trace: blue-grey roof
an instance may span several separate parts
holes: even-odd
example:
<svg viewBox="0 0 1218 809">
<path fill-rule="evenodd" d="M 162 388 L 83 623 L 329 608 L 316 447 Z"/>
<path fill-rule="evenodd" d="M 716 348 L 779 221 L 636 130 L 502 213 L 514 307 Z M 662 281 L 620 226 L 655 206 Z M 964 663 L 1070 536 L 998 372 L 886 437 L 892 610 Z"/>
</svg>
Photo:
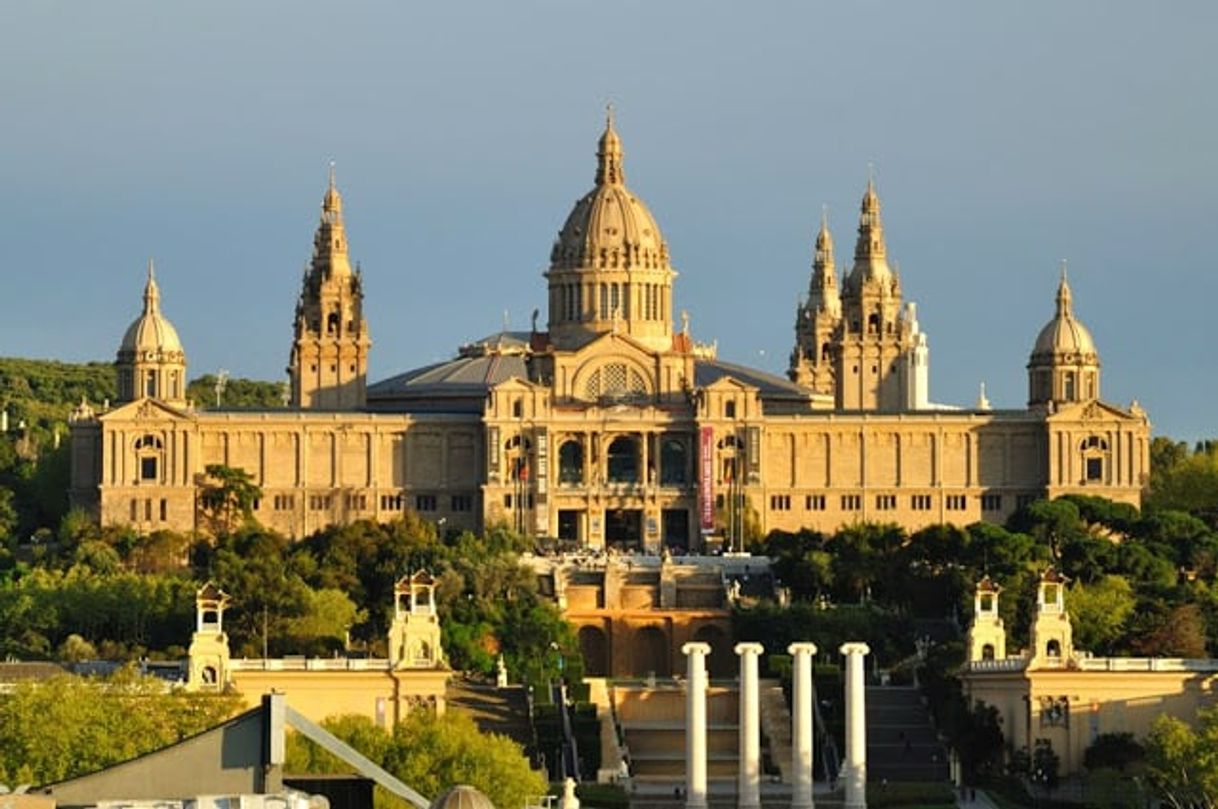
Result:
<svg viewBox="0 0 1218 809">
<path fill-rule="evenodd" d="M 708 386 L 726 377 L 731 377 L 745 384 L 758 388 L 763 399 L 768 398 L 793 398 L 805 400 L 809 397 L 808 392 L 786 379 L 768 372 L 716 359 L 697 359 L 695 366 L 695 384 L 699 387 Z"/>
<path fill-rule="evenodd" d="M 374 384 L 368 388 L 367 397 L 370 409 L 397 409 L 394 404 L 413 404 L 420 407 L 406 407 L 406 409 L 424 409 L 441 411 L 478 412 L 483 408 L 486 394 L 490 388 L 512 378 L 528 379 L 528 372 L 524 355 L 487 354 L 479 356 L 465 356 L 407 371 Z"/>
</svg>

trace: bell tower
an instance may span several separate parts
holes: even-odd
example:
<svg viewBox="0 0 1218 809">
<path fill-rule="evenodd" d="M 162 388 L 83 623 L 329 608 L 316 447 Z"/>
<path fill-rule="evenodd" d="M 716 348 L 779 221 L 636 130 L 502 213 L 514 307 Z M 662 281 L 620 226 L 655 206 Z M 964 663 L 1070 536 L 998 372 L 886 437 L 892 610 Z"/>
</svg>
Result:
<svg viewBox="0 0 1218 809">
<path fill-rule="evenodd" d="M 1042 575 L 1038 586 L 1037 609 L 1030 634 L 1032 665 L 1038 667 L 1063 667 L 1073 656 L 1072 627 L 1064 604 L 1065 587 L 1069 579 L 1050 566 Z"/>
<path fill-rule="evenodd" d="M 897 411 L 910 408 L 906 355 L 913 346 L 911 325 L 903 315 L 901 286 L 898 274 L 889 266 L 882 222 L 880 201 L 873 181 L 870 177 L 861 204 L 853 267 L 846 278 L 841 298 L 842 315 L 835 348 L 836 405 L 840 410 Z"/>
<path fill-rule="evenodd" d="M 368 351 L 371 346 L 367 323 L 362 312 L 362 277 L 358 267 L 353 271 L 350 263 L 342 213 L 342 199 L 336 187 L 334 169 L 331 165 L 329 185 L 323 200 L 321 219 L 315 235 L 312 259 L 304 274 L 302 289 L 295 313 L 295 332 L 288 372 L 290 379 L 290 405 L 299 409 L 356 410 L 365 406 Z"/>
<path fill-rule="evenodd" d="M 797 307 L 796 324 L 796 344 L 791 356 L 788 376 L 795 383 L 825 396 L 833 396 L 836 388 L 834 334 L 841 324 L 842 310 L 834 259 L 834 246 L 827 222 L 827 214 L 822 210 L 820 229 L 816 238 L 812 273 L 807 302 Z"/>
<path fill-rule="evenodd" d="M 967 636 L 968 654 L 969 662 L 1001 660 L 1006 658 L 1005 629 L 998 610 L 998 600 L 1001 588 L 986 575 L 976 586 L 974 605 L 974 617 Z"/>
<path fill-rule="evenodd" d="M 229 602 L 229 597 L 212 582 L 208 582 L 196 592 L 196 626 L 188 652 L 188 665 L 187 688 L 191 690 L 204 690 L 223 691 L 227 681 L 230 655 L 227 637 L 223 630 L 223 614 Z"/>
<path fill-rule="evenodd" d="M 443 666 L 443 656 L 440 626 L 434 599 L 435 580 L 426 570 L 404 576 L 395 584 L 394 593 L 395 597 L 394 616 L 388 635 L 389 659 L 392 668 L 439 668 Z"/>
</svg>

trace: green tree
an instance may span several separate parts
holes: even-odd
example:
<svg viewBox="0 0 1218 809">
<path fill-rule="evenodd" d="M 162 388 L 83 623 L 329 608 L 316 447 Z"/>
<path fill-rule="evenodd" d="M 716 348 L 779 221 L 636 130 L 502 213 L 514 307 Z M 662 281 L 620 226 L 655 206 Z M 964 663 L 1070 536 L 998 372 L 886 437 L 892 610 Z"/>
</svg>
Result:
<svg viewBox="0 0 1218 809">
<path fill-rule="evenodd" d="M 1075 643 L 1078 647 L 1099 655 L 1106 655 L 1114 652 L 1114 645 L 1124 634 L 1127 622 L 1132 615 L 1136 605 L 1136 596 L 1127 579 L 1108 574 L 1089 586 L 1078 581 L 1066 591 L 1066 605 L 1073 627 Z"/>
<path fill-rule="evenodd" d="M 262 497 L 262 491 L 254 482 L 250 473 L 243 469 L 217 464 L 205 466 L 205 482 L 200 488 L 199 494 L 205 515 L 210 520 L 214 534 L 230 533 L 236 524 L 236 518 L 240 516 L 242 524 L 254 521 L 253 511 L 254 503 Z"/>
<path fill-rule="evenodd" d="M 1084 753 L 1084 764 L 1088 770 L 1110 768 L 1121 772 L 1145 760 L 1146 754 L 1144 747 L 1136 742 L 1131 733 L 1107 733 L 1098 735 Z"/>
<path fill-rule="evenodd" d="M 18 523 L 19 516 L 15 504 L 15 497 L 12 490 L 0 485 L 0 542 L 6 541 L 13 536 Z"/>
<path fill-rule="evenodd" d="M 324 720 L 323 726 L 423 795 L 433 799 L 454 785 L 468 784 L 482 791 L 496 807 L 523 807 L 546 792 L 548 785 L 543 775 L 532 770 L 518 745 L 506 737 L 481 733 L 467 715 L 452 710 L 438 717 L 427 711 L 416 711 L 408 715 L 389 733 L 377 727 L 366 717 L 345 716 Z M 289 742 L 288 767 L 323 773 L 346 770 L 339 762 L 302 737 L 292 735 Z"/>
<path fill-rule="evenodd" d="M 1134 626 L 1132 648 L 1138 654 L 1155 657 L 1206 658 L 1206 629 L 1200 606 L 1195 603 L 1178 604 L 1165 611 L 1151 612 L 1151 605 L 1144 611 L 1145 617 L 1140 626 Z"/>
<path fill-rule="evenodd" d="M 1218 805 L 1218 709 L 1212 708 L 1198 711 L 1198 728 L 1194 729 L 1178 718 L 1164 714 L 1155 719 L 1146 741 L 1147 772 L 1151 782 L 1161 798 L 1177 809 L 1212 809 Z"/>
<path fill-rule="evenodd" d="M 66 674 L 38 682 L 21 682 L 0 703 L 0 767 L 12 774 L 23 770 L 35 784 L 45 784 L 100 769 L 176 742 L 214 725 L 235 713 L 239 705 L 236 697 L 166 692 L 160 679 L 140 677 L 133 669 L 123 669 L 108 679 L 85 679 Z"/>
</svg>

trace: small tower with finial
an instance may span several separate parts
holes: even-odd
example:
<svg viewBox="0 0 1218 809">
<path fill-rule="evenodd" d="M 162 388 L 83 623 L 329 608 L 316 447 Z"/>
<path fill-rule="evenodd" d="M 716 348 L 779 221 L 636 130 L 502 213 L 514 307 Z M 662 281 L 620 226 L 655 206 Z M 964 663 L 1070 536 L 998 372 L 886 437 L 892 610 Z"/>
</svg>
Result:
<svg viewBox="0 0 1218 809">
<path fill-rule="evenodd" d="M 389 660 L 393 668 L 438 668 L 443 666 L 443 656 L 440 626 L 435 603 L 435 580 L 428 571 L 418 571 L 404 576 L 395 584 L 394 593 L 395 600 L 393 620 L 388 633 Z"/>
<path fill-rule="evenodd" d="M 1030 634 L 1030 641 L 1032 646 L 1031 663 L 1032 667 L 1061 667 L 1067 665 L 1073 655 L 1072 628 L 1065 604 L 1065 590 L 1069 579 L 1051 566 L 1042 575 L 1038 586 L 1037 609 Z"/>
<path fill-rule="evenodd" d="M 229 597 L 210 580 L 196 592 L 196 627 L 188 652 L 188 664 L 187 689 L 222 691 L 227 683 L 230 654 L 227 637 L 223 629 L 223 614 L 229 602 Z"/>
<path fill-rule="evenodd" d="M 978 583 L 975 590 L 974 609 L 974 616 L 968 632 L 967 641 L 969 662 L 1000 660 L 1006 658 L 1006 648 L 1005 627 L 998 611 L 1000 588 L 987 574 Z"/>
</svg>

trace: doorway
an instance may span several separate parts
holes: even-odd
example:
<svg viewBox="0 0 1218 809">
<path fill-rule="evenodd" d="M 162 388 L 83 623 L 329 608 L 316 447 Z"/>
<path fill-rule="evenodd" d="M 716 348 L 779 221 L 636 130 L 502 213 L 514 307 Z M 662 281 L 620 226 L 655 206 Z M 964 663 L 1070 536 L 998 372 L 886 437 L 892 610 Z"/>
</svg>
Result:
<svg viewBox="0 0 1218 809">
<path fill-rule="evenodd" d="M 605 537 L 607 547 L 623 550 L 640 550 L 642 541 L 642 510 L 630 509 L 610 509 L 605 511 Z"/>
</svg>

